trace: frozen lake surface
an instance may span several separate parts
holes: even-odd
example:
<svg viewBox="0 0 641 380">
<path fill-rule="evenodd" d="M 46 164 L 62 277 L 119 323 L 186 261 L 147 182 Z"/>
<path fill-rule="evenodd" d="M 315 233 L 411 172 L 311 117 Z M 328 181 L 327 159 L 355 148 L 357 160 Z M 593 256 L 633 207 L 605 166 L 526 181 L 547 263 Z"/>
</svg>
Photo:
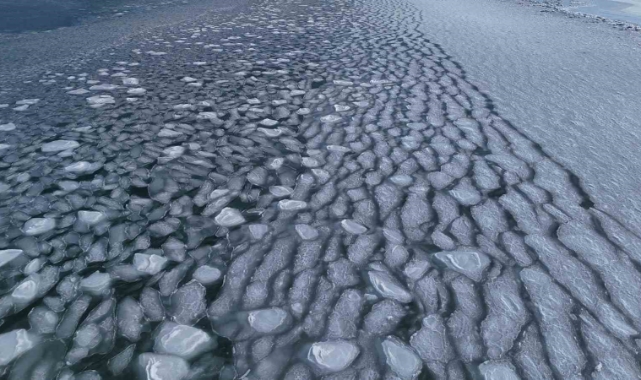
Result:
<svg viewBox="0 0 641 380">
<path fill-rule="evenodd" d="M 128 3 L 81 14 L 70 26 L 45 32 L 0 34 L 0 378 L 11 380 L 282 380 L 641 379 L 641 158 L 641 122 L 635 99 L 641 99 L 640 34 L 563 12 L 501 0 L 193 0 L 171 6 L 126 13 Z"/>
</svg>

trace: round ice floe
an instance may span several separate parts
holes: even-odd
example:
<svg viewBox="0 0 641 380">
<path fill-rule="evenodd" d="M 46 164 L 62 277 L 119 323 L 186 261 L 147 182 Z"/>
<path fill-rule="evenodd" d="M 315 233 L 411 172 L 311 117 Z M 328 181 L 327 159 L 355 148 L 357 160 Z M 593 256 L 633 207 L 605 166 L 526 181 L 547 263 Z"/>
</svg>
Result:
<svg viewBox="0 0 641 380">
<path fill-rule="evenodd" d="M 286 321 L 288 317 L 288 313 L 284 310 L 280 308 L 271 308 L 267 309 L 257 310 L 249 312 L 247 319 L 250 325 L 255 331 L 266 334 L 271 333 L 279 329 Z"/>
<path fill-rule="evenodd" d="M 341 371 L 347 368 L 356 358 L 360 352 L 360 348 L 355 344 L 351 342 L 343 340 L 333 341 L 319 342 L 312 344 L 307 355 L 308 360 L 314 364 L 320 369 L 326 372 L 332 373 Z"/>
<path fill-rule="evenodd" d="M 43 234 L 48 232 L 52 230 L 56 227 L 56 223 L 55 219 L 51 218 L 34 218 L 27 221 L 23 226 L 23 230 L 24 234 L 30 236 Z"/>
<path fill-rule="evenodd" d="M 219 225 L 225 227 L 233 227 L 245 223 L 245 219 L 242 215 L 239 210 L 227 207 L 222 209 L 218 216 L 215 217 L 215 222 Z"/>
<path fill-rule="evenodd" d="M 193 273 L 192 278 L 204 285 L 209 285 L 214 283 L 218 281 L 222 278 L 222 274 L 221 270 L 215 267 L 205 265 L 197 268 L 195 272 Z"/>
<path fill-rule="evenodd" d="M 159 332 L 154 342 L 154 351 L 161 354 L 171 354 L 189 360 L 196 357 L 205 352 L 209 351 L 215 347 L 215 341 L 205 332 L 197 328 L 185 325 L 181 325 L 173 322 L 164 322 L 161 327 Z"/>
</svg>

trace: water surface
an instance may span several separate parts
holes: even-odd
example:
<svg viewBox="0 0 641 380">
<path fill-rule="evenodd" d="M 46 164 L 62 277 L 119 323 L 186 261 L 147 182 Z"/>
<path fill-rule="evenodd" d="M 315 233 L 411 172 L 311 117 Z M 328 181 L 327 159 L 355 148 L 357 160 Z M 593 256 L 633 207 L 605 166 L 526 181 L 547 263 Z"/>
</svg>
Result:
<svg viewBox="0 0 641 380">
<path fill-rule="evenodd" d="M 584 13 L 616 20 L 624 21 L 630 23 L 641 25 L 641 1 L 637 0 L 614 1 L 612 0 L 589 0 L 580 2 L 565 0 L 563 3 L 565 9 L 576 12 Z"/>
</svg>

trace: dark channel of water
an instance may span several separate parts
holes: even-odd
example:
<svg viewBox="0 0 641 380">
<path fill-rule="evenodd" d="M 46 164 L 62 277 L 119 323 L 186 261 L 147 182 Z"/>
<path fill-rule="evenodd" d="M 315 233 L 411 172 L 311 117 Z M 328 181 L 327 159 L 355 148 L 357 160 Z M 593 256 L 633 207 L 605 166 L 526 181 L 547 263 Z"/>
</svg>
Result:
<svg viewBox="0 0 641 380">
<path fill-rule="evenodd" d="M 154 0 L 0 0 L 0 33 L 16 33 L 45 31 L 59 28 L 72 26 L 82 22 L 85 18 L 96 17 L 114 17 L 120 14 L 169 3 L 172 1 Z"/>
</svg>

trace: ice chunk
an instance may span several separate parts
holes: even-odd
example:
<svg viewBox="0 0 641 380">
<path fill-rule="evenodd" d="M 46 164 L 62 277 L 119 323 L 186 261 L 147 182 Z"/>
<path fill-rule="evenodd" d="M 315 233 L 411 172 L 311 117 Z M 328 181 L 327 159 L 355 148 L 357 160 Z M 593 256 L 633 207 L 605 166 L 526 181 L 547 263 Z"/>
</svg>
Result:
<svg viewBox="0 0 641 380">
<path fill-rule="evenodd" d="M 263 238 L 265 234 L 269 231 L 269 227 L 267 225 L 263 224 L 251 224 L 253 225 L 249 225 L 249 230 L 251 235 L 253 239 L 259 240 Z"/>
<path fill-rule="evenodd" d="M 369 271 L 368 276 L 373 286 L 380 295 L 386 298 L 392 299 L 402 303 L 408 303 L 412 301 L 412 296 L 403 286 L 398 280 L 388 273 L 381 271 L 377 271 Z"/>
<path fill-rule="evenodd" d="M 111 277 L 109 273 L 103 273 L 96 271 L 89 276 L 83 279 L 80 284 L 81 288 L 85 291 L 89 293 L 99 295 L 104 293 L 111 285 Z"/>
<path fill-rule="evenodd" d="M 133 264 L 138 271 L 152 275 L 154 275 L 161 271 L 165 266 L 168 260 L 161 256 L 154 254 L 149 254 L 137 253 L 134 255 Z"/>
<path fill-rule="evenodd" d="M 410 340 L 410 344 L 417 352 L 422 359 L 427 362 L 437 362 L 446 363 L 454 358 L 454 352 L 447 335 L 443 319 L 440 315 L 435 314 L 427 316 L 423 319 L 421 329 L 411 336 Z"/>
<path fill-rule="evenodd" d="M 183 359 L 177 356 L 147 353 L 143 353 L 138 356 L 136 369 L 141 380 L 182 380 L 186 378 L 189 372 L 189 364 Z"/>
<path fill-rule="evenodd" d="M 205 296 L 206 290 L 203 285 L 195 281 L 191 281 L 180 288 L 171 296 L 171 313 L 175 322 L 182 324 L 192 324 L 201 319 L 205 312 L 206 306 Z"/>
<path fill-rule="evenodd" d="M 17 358 L 34 347 L 38 343 L 39 339 L 37 336 L 28 332 L 24 329 L 18 329 L 4 334 L 0 334 L 0 366 L 4 366 L 10 363 Z"/>
<path fill-rule="evenodd" d="M 332 114 L 328 115 L 327 115 L 320 118 L 321 122 L 330 124 L 333 123 L 334 123 L 339 121 L 343 119 L 340 116 Z"/>
<path fill-rule="evenodd" d="M 347 219 L 345 219 L 341 221 L 341 227 L 350 234 L 359 235 L 364 233 L 367 232 L 367 228 L 364 226 L 358 223 L 353 220 Z"/>
<path fill-rule="evenodd" d="M 6 250 L 0 250 L 0 268 L 1 268 L 10 263 L 17 258 L 23 254 L 23 250 L 19 249 L 8 249 Z"/>
<path fill-rule="evenodd" d="M 412 380 L 417 378 L 421 371 L 423 364 L 419 356 L 415 353 L 413 349 L 394 336 L 389 336 L 382 342 L 383 351 L 386 358 L 386 362 L 393 372 L 403 380 Z"/>
<path fill-rule="evenodd" d="M 164 128 L 160 130 L 157 136 L 160 137 L 176 137 L 182 135 L 182 132 L 173 130 L 168 128 Z"/>
<path fill-rule="evenodd" d="M 92 108 L 99 108 L 107 104 L 115 104 L 115 100 L 113 96 L 107 95 L 95 95 L 97 96 L 93 96 L 86 99 L 89 104 Z"/>
<path fill-rule="evenodd" d="M 318 230 L 306 224 L 297 224 L 296 226 L 295 224 L 295 229 L 300 238 L 304 240 L 313 240 L 317 238 L 318 238 L 319 234 Z"/>
<path fill-rule="evenodd" d="M 38 291 L 38 285 L 39 285 L 37 281 L 38 277 L 34 277 L 30 276 L 21 282 L 11 293 L 11 297 L 15 303 L 20 304 L 26 304 L 30 302 L 36 298 Z"/>
<path fill-rule="evenodd" d="M 289 211 L 300 210 L 304 209 L 307 207 L 307 203 L 303 201 L 291 200 L 280 200 L 278 204 L 280 209 Z"/>
<path fill-rule="evenodd" d="M 51 334 L 54 332 L 59 321 L 59 316 L 54 312 L 45 306 L 37 306 L 31 310 L 28 316 L 29 321 L 32 331 L 41 334 Z"/>
<path fill-rule="evenodd" d="M 119 353 L 113 357 L 108 361 L 108 367 L 111 373 L 115 376 L 119 375 L 126 369 L 130 362 L 133 357 L 136 345 L 132 343 Z"/>
<path fill-rule="evenodd" d="M 10 122 L 11 123 L 1 124 L 0 125 L 0 131 L 5 132 L 12 131 L 16 129 L 16 125 L 14 123 Z"/>
<path fill-rule="evenodd" d="M 277 331 L 286 321 L 288 317 L 288 313 L 284 310 L 280 308 L 271 308 L 267 309 L 257 310 L 249 312 L 247 319 L 251 327 L 258 332 L 268 334 Z"/>
<path fill-rule="evenodd" d="M 115 89 L 119 87 L 118 86 L 113 84 L 105 84 L 107 83 L 104 84 L 94 85 L 89 88 L 89 90 L 96 91 L 110 91 Z"/>
<path fill-rule="evenodd" d="M 342 371 L 348 367 L 356 358 L 360 352 L 360 348 L 355 344 L 351 342 L 343 340 L 339 340 L 335 341 L 318 342 L 311 345 L 307 355 L 308 360 L 324 371 L 330 373 Z"/>
<path fill-rule="evenodd" d="M 41 148 L 42 152 L 55 152 L 75 149 L 81 145 L 78 142 L 70 140 L 56 140 L 51 142 L 43 144 Z"/>
<path fill-rule="evenodd" d="M 33 218 L 24 223 L 23 229 L 22 229 L 25 235 L 31 236 L 36 235 L 40 235 L 48 232 L 52 230 L 56 227 L 56 223 L 55 219 L 51 218 Z"/>
<path fill-rule="evenodd" d="M 100 223 L 106 219 L 106 215 L 102 212 L 81 210 L 82 211 L 78 211 L 78 220 L 90 226 Z"/>
<path fill-rule="evenodd" d="M 272 119 L 266 118 L 261 121 L 260 124 L 267 127 L 272 127 L 278 124 L 278 121 Z"/>
<path fill-rule="evenodd" d="M 272 186 L 269 188 L 269 192 L 276 197 L 283 197 L 291 195 L 293 193 L 293 189 L 289 187 L 285 186 Z"/>
<path fill-rule="evenodd" d="M 163 154 L 168 157 L 172 158 L 176 158 L 181 156 L 185 153 L 185 148 L 181 146 L 173 146 L 167 148 L 163 150 Z"/>
<path fill-rule="evenodd" d="M 209 285 L 215 283 L 220 280 L 222 276 L 222 272 L 217 268 L 205 265 L 197 268 L 191 277 L 197 281 L 204 285 Z"/>
<path fill-rule="evenodd" d="M 139 81 L 137 78 L 133 78 L 129 77 L 130 78 L 123 78 L 122 83 L 123 81 L 123 85 L 128 86 L 134 86 L 139 85 Z"/>
<path fill-rule="evenodd" d="M 240 212 L 236 209 L 226 207 L 222 209 L 220 213 L 215 218 L 215 222 L 219 225 L 225 227 L 233 227 L 242 224 L 246 221 Z"/>
<path fill-rule="evenodd" d="M 92 163 L 85 161 L 78 161 L 67 166 L 63 169 L 67 172 L 79 174 L 93 172 L 99 169 L 102 165 L 99 163 Z"/>
<path fill-rule="evenodd" d="M 160 330 L 154 341 L 154 351 L 161 354 L 171 354 L 189 360 L 194 358 L 205 352 L 215 348 L 216 342 L 205 332 L 197 328 L 185 325 L 181 325 L 173 322 L 164 322 L 161 326 Z"/>
<path fill-rule="evenodd" d="M 483 253 L 475 251 L 443 251 L 435 254 L 435 257 L 445 264 L 449 268 L 464 275 L 473 280 L 478 282 L 482 280 L 485 271 L 490 264 L 489 258 Z"/>
<path fill-rule="evenodd" d="M 117 315 L 117 321 L 119 333 L 130 341 L 134 342 L 139 341 L 143 326 L 143 312 L 141 307 L 137 301 L 130 297 L 126 297 L 118 304 Z"/>
</svg>

